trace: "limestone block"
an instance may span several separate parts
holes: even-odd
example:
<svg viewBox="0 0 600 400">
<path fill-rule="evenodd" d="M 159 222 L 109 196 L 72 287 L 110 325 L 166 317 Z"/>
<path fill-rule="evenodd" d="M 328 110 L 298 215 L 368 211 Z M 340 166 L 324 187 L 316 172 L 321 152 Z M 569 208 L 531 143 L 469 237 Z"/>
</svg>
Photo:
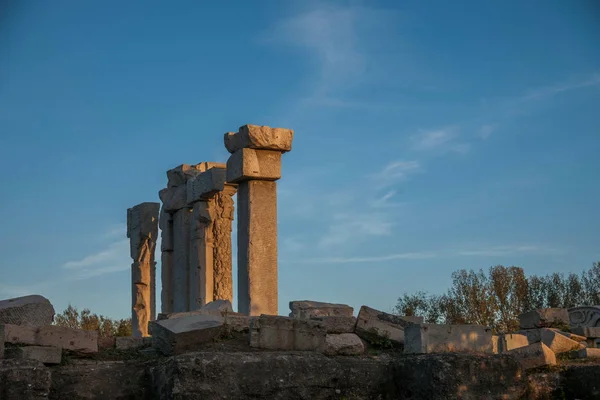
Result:
<svg viewBox="0 0 600 400">
<path fill-rule="evenodd" d="M 190 277 L 189 264 L 190 230 L 191 210 L 187 208 L 178 211 L 173 214 L 173 225 L 174 249 L 172 253 L 172 280 L 173 312 L 189 311 L 190 287 L 189 279 Z"/>
<path fill-rule="evenodd" d="M 159 192 L 159 197 L 163 203 L 163 207 L 165 211 L 172 214 L 181 209 L 187 207 L 187 185 L 181 185 L 175 187 L 163 189 Z"/>
<path fill-rule="evenodd" d="M 309 319 L 312 317 L 331 316 L 353 317 L 353 308 L 344 304 L 336 304 L 304 300 L 302 301 L 291 301 L 289 305 L 291 312 L 289 316 L 294 318 Z"/>
<path fill-rule="evenodd" d="M 248 332 L 250 328 L 251 321 L 257 317 L 251 317 L 238 313 L 228 313 L 224 315 L 224 321 L 226 328 L 232 331 L 237 332 Z"/>
<path fill-rule="evenodd" d="M 449 325 L 427 324 L 413 324 L 405 328 L 405 332 L 404 352 L 407 354 L 423 354 L 447 352 L 459 352 L 464 351 L 486 353 L 493 354 L 492 336 L 491 329 L 487 327 L 479 325 Z"/>
<path fill-rule="evenodd" d="M 286 152 L 291 151 L 294 131 L 290 129 L 280 128 L 272 128 L 267 126 L 247 125 L 240 127 L 237 133 L 230 132 L 225 134 L 224 138 L 225 146 L 231 154 L 243 148 L 259 149 L 266 150 L 275 150 L 281 152 Z"/>
<path fill-rule="evenodd" d="M 498 340 L 498 353 L 506 352 L 512 350 L 516 348 L 528 346 L 530 344 L 527 336 L 523 334 L 513 333 L 515 334 L 505 334 L 499 335 Z"/>
<path fill-rule="evenodd" d="M 570 339 L 579 342 L 585 342 L 587 339 L 587 337 L 576 334 L 575 333 L 567 332 L 554 328 L 548 328 L 552 330 L 553 330 Z M 578 329 L 576 328 L 575 328 L 573 329 Z"/>
<path fill-rule="evenodd" d="M 355 328 L 357 319 L 352 316 L 316 316 L 309 318 L 322 323 L 326 330 L 327 334 L 334 334 L 353 333 Z"/>
<path fill-rule="evenodd" d="M 596 359 L 600 359 L 600 348 L 585 348 L 577 351 L 577 358 L 585 358 Z"/>
<path fill-rule="evenodd" d="M 327 355 L 345 355 L 347 356 L 364 354 L 365 347 L 361 339 L 355 333 L 343 333 L 341 334 L 326 334 L 325 347 L 323 352 Z"/>
<path fill-rule="evenodd" d="M 169 314 L 164 316 L 162 319 L 170 319 L 188 317 L 196 315 L 203 315 L 224 316 L 229 313 L 233 313 L 233 310 L 231 304 L 228 300 L 217 300 L 209 303 L 199 309 L 194 311 L 174 313 Z"/>
<path fill-rule="evenodd" d="M 549 327 L 559 327 L 563 325 L 569 325 L 569 313 L 567 309 L 563 308 L 547 308 L 541 309 L 533 310 L 523 314 L 519 315 L 520 327 L 522 329 L 529 329 Z"/>
<path fill-rule="evenodd" d="M 130 257 L 136 261 L 140 261 L 141 252 L 144 250 L 145 241 L 149 239 L 151 242 L 156 243 L 158 232 L 158 220 L 160 207 L 160 203 L 146 202 L 137 205 L 127 210 L 127 237 L 130 238 Z M 153 251 L 154 247 L 147 250 Z"/>
<path fill-rule="evenodd" d="M 591 348 L 600 348 L 600 338 L 592 338 L 586 340 L 586 347 Z"/>
<path fill-rule="evenodd" d="M 220 163 L 210 162 L 202 162 L 194 165 L 183 164 L 176 167 L 167 171 L 168 184 L 168 188 L 180 186 L 186 184 L 187 180 L 196 176 L 200 173 L 214 167 L 219 168 L 224 168 L 224 164 Z"/>
<path fill-rule="evenodd" d="M 304 320 L 280 316 L 263 315 L 250 321 L 250 347 L 275 350 L 319 351 L 323 349 L 325 345 L 326 335 L 325 327 L 320 323 L 316 321 Z"/>
<path fill-rule="evenodd" d="M 404 344 L 404 331 L 406 327 L 415 324 L 423 323 L 423 318 L 414 316 L 397 316 L 373 309 L 363 305 L 360 310 L 357 319 L 355 331 L 360 337 L 370 342 L 379 340 L 383 338 L 391 341 L 395 345 L 400 345 Z"/>
<path fill-rule="evenodd" d="M 173 237 L 172 239 L 173 231 L 173 218 L 171 214 L 165 211 L 164 206 L 161 209 L 159 219 L 159 227 L 161 231 L 161 252 L 169 251 L 173 251 Z"/>
<path fill-rule="evenodd" d="M 180 354 L 199 350 L 203 344 L 212 341 L 216 338 L 221 335 L 223 331 L 224 321 L 222 317 L 207 315 L 194 315 L 194 316 L 156 321 L 150 323 L 150 330 L 152 338 L 152 346 L 156 348 L 166 355 Z"/>
<path fill-rule="evenodd" d="M 521 364 L 522 368 L 527 369 L 535 368 L 541 366 L 556 365 L 556 356 L 544 343 L 539 342 L 526 346 L 511 350 L 507 354 L 511 355 L 517 359 Z"/>
<path fill-rule="evenodd" d="M 152 337 L 142 337 L 125 336 L 121 337 L 115 337 L 115 348 L 121 350 L 133 349 L 140 348 L 148 347 L 152 345 Z"/>
<path fill-rule="evenodd" d="M 541 342 L 543 343 L 551 350 L 556 354 L 564 353 L 572 350 L 576 350 L 580 348 L 579 343 L 575 341 L 570 339 L 563 335 L 553 330 L 549 329 L 541 329 Z"/>
<path fill-rule="evenodd" d="M 57 347 L 35 346 L 28 346 L 24 347 L 12 347 L 6 350 L 6 358 L 9 358 L 21 360 L 29 360 L 38 361 L 47 364 L 60 364 L 62 357 L 62 349 Z"/>
<path fill-rule="evenodd" d="M 59 347 L 68 350 L 76 351 L 84 353 L 94 353 L 98 351 L 98 331 L 87 331 L 52 325 L 35 327 L 31 326 L 5 324 L 5 341 L 9 343 L 30 345 Z"/>
<path fill-rule="evenodd" d="M 194 202 L 211 199 L 217 192 L 224 190 L 226 177 L 226 168 L 212 168 L 202 173 L 187 181 L 187 201 L 188 205 L 192 205 Z"/>
<path fill-rule="evenodd" d="M 18 297 L 0 301 L 0 324 L 30 325 L 35 326 L 48 325 L 52 323 L 55 311 L 49 300 L 42 296 L 38 295 L 28 295 L 30 296 Z"/>
<path fill-rule="evenodd" d="M 226 184 L 223 191 L 216 194 L 212 200 L 214 204 L 214 210 L 216 217 L 212 227 L 213 231 L 212 234 L 214 242 L 213 255 L 214 271 L 213 276 L 214 280 L 213 297 L 215 299 L 233 300 L 233 279 L 232 256 L 232 225 L 234 217 L 234 202 L 232 196 L 237 192 L 237 186 Z"/>
<path fill-rule="evenodd" d="M 114 337 L 99 337 L 98 340 L 98 346 L 99 350 L 106 349 L 114 349 L 116 346 L 116 338 Z"/>
<path fill-rule="evenodd" d="M 579 335 L 588 338 L 600 338 L 600 326 L 596 327 L 578 327 L 572 328 L 572 332 L 577 335 Z"/>
<path fill-rule="evenodd" d="M 497 335 L 492 335 L 492 353 L 495 354 L 499 354 L 499 336 Z"/>
<path fill-rule="evenodd" d="M 600 327 L 600 306 L 582 306 L 568 309 L 569 316 L 569 320 L 571 327 Z"/>
<path fill-rule="evenodd" d="M 257 150 L 244 148 L 237 151 L 231 155 L 227 162 L 226 178 L 228 183 L 236 183 L 255 179 L 260 180 L 275 181 L 281 178 L 281 152 L 266 150 Z"/>
</svg>

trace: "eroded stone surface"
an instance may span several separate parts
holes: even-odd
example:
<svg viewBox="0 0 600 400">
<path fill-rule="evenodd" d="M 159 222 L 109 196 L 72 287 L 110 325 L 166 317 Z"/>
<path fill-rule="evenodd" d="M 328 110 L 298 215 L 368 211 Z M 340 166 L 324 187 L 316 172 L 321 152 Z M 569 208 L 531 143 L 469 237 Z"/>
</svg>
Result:
<svg viewBox="0 0 600 400">
<path fill-rule="evenodd" d="M 147 347 L 152 345 L 152 337 L 142 337 L 124 336 L 122 337 L 115 337 L 115 348 L 119 350 L 133 349 Z"/>
<path fill-rule="evenodd" d="M 512 350 L 520 347 L 524 347 L 530 344 L 529 339 L 526 335 L 522 334 L 515 333 L 513 334 L 503 334 L 498 336 L 497 352 L 500 353 Z"/>
<path fill-rule="evenodd" d="M 231 155 L 227 162 L 227 169 L 226 176 L 227 182 L 233 183 L 237 183 L 255 179 L 275 181 L 281 178 L 281 161 L 282 153 L 277 151 L 263 150 L 257 150 L 245 148 L 237 151 Z"/>
<path fill-rule="evenodd" d="M 545 344 L 538 342 L 527 346 L 514 349 L 505 353 L 516 358 L 521 364 L 524 369 L 528 369 L 550 365 L 556 365 L 556 357 L 554 352 L 548 348 Z"/>
<path fill-rule="evenodd" d="M 226 168 L 212 168 L 202 173 L 187 181 L 187 202 L 189 206 L 196 202 L 210 199 L 217 193 L 223 190 L 226 182 Z"/>
<path fill-rule="evenodd" d="M 408 354 L 422 354 L 448 352 L 457 352 L 466 351 L 492 354 L 493 352 L 491 329 L 487 327 L 478 325 L 449 325 L 427 324 L 413 324 L 408 326 L 404 330 L 404 352 Z"/>
<path fill-rule="evenodd" d="M 50 325 L 53 321 L 55 311 L 49 300 L 42 296 L 38 295 L 31 295 L 21 297 L 13 298 L 0 301 L 0 324 L 29 325 L 35 326 Z"/>
<path fill-rule="evenodd" d="M 563 335 L 558 332 L 551 329 L 541 329 L 541 342 L 543 343 L 551 350 L 556 354 L 564 353 L 572 350 L 576 350 L 580 348 L 579 342 L 570 339 Z"/>
<path fill-rule="evenodd" d="M 532 310 L 526 313 L 519 315 L 520 327 L 522 329 L 529 329 L 549 327 L 554 327 L 569 326 L 569 311 L 564 308 L 545 308 L 543 309 Z"/>
<path fill-rule="evenodd" d="M 404 345 L 404 332 L 405 328 L 413 324 L 423 323 L 423 317 L 407 316 L 398 316 L 379 311 L 366 306 L 362 306 L 358 314 L 355 332 L 362 338 L 370 342 L 384 340 L 389 340 L 392 344 L 399 345 Z"/>
<path fill-rule="evenodd" d="M 189 304 L 187 310 L 193 311 L 212 301 L 213 301 L 214 261 L 213 263 L 214 249 L 213 224 L 216 218 L 214 204 L 212 201 L 200 201 L 195 203 L 191 214 L 190 223 L 189 267 L 188 271 L 189 275 Z"/>
<path fill-rule="evenodd" d="M 150 324 L 150 329 L 152 337 L 152 346 L 156 348 L 166 355 L 180 354 L 192 351 L 197 351 L 200 345 L 213 340 L 223 332 L 224 318 L 210 315 L 193 315 L 193 316 L 155 321 Z"/>
<path fill-rule="evenodd" d="M 159 227 L 161 231 L 161 313 L 169 313 L 173 311 L 173 259 L 172 255 L 173 249 L 173 219 L 171 214 L 165 211 L 163 206 L 160 213 L 159 220 Z"/>
<path fill-rule="evenodd" d="M 322 323 L 326 330 L 328 334 L 332 334 L 353 333 L 356 325 L 356 318 L 352 316 L 314 316 L 309 319 Z"/>
<path fill-rule="evenodd" d="M 190 285 L 189 280 L 190 276 L 189 265 L 190 230 L 191 210 L 186 208 L 179 210 L 173 214 L 173 235 L 174 249 L 172 253 L 172 264 L 173 312 L 180 312 L 189 311 L 189 303 L 190 295 L 189 291 Z"/>
<path fill-rule="evenodd" d="M 325 327 L 320 323 L 316 321 L 296 319 L 288 317 L 266 315 L 262 315 L 252 320 L 250 324 L 250 347 L 273 350 L 291 350 L 308 351 L 306 350 L 318 351 L 322 350 L 325 344 L 326 334 Z"/>
<path fill-rule="evenodd" d="M 323 352 L 328 355 L 345 355 L 349 356 L 354 355 L 359 355 L 364 353 L 365 348 L 361 339 L 355 333 L 344 333 L 340 334 L 326 334 L 325 347 Z"/>
<path fill-rule="evenodd" d="M 51 374 L 50 370 L 38 361 L 27 361 L 11 359 L 0 360 L 0 399 L 5 400 L 40 400 L 47 399 L 49 394 L 52 383 Z"/>
<path fill-rule="evenodd" d="M 300 301 L 291 301 L 289 305 L 291 312 L 290 317 L 305 319 L 309 319 L 312 317 L 334 316 L 349 317 L 353 317 L 353 308 L 347 305 L 304 300 Z"/>
<path fill-rule="evenodd" d="M 216 194 L 213 199 L 216 218 L 212 226 L 213 232 L 212 232 L 214 243 L 213 264 L 214 268 L 213 277 L 214 281 L 213 294 L 214 300 L 224 300 L 233 301 L 233 278 L 232 255 L 232 227 L 234 216 L 234 205 L 233 196 L 237 191 L 237 187 L 232 185 L 225 185 L 224 189 Z"/>
<path fill-rule="evenodd" d="M 600 306 L 583 306 L 568 309 L 569 317 L 569 322 L 572 327 L 600 327 Z"/>
<path fill-rule="evenodd" d="M 36 327 L 32 326 L 4 324 L 5 337 L 5 341 L 9 343 L 31 345 L 60 347 L 64 349 L 86 353 L 94 353 L 98 351 L 98 331 L 87 331 L 52 325 Z"/>
<path fill-rule="evenodd" d="M 233 310 L 231 304 L 228 300 L 216 300 L 209 303 L 199 309 L 193 311 L 177 313 L 173 313 L 166 315 L 162 319 L 170 319 L 188 317 L 196 315 L 203 315 L 224 316 L 229 313 L 233 313 Z"/>
<path fill-rule="evenodd" d="M 572 332 L 575 334 L 588 338 L 600 338 L 600 327 L 574 327 L 576 328 L 572 328 Z"/>
<path fill-rule="evenodd" d="M 281 152 L 286 152 L 291 151 L 294 132 L 293 130 L 282 128 L 273 128 L 266 126 L 251 125 L 250 124 L 240 127 L 238 133 L 229 132 L 224 135 L 224 142 L 226 148 L 231 154 L 243 148 L 259 149 L 266 150 L 275 150 Z"/>
<path fill-rule="evenodd" d="M 62 357 L 62 349 L 57 347 L 43 346 L 26 346 L 22 347 L 11 347 L 6 350 L 6 358 L 9 358 L 21 360 L 29 360 L 38 361 L 47 364 L 60 364 Z"/>
</svg>

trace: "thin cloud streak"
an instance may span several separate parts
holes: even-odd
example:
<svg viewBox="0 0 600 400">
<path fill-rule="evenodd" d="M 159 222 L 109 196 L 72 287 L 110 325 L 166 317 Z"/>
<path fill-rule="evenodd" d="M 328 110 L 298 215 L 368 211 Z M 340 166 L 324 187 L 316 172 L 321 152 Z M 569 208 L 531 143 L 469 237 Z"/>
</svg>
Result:
<svg viewBox="0 0 600 400">
<path fill-rule="evenodd" d="M 594 73 L 592 76 L 586 79 L 561 83 L 545 87 L 538 88 L 530 91 L 522 98 L 525 100 L 532 100 L 543 99 L 551 97 L 561 93 L 579 89 L 597 86 L 600 87 L 600 73 Z"/>
</svg>

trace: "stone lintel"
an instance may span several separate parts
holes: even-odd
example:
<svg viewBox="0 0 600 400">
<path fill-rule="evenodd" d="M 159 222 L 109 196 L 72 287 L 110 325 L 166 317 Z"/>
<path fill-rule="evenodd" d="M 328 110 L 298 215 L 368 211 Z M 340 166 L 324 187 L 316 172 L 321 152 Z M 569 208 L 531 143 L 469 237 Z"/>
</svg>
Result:
<svg viewBox="0 0 600 400">
<path fill-rule="evenodd" d="M 266 126 L 251 125 L 249 124 L 240 127 L 238 133 L 229 132 L 224 135 L 225 146 L 230 153 L 234 153 L 243 148 L 248 148 L 264 150 L 273 150 L 281 152 L 286 152 L 291 151 L 294 130 L 283 128 L 273 128 Z"/>
<path fill-rule="evenodd" d="M 226 176 L 227 182 L 236 183 L 253 180 L 277 181 L 281 176 L 281 157 L 282 153 L 278 151 L 264 150 L 257 150 L 246 148 L 237 151 L 231 155 L 227 163 L 227 169 Z"/>
<path fill-rule="evenodd" d="M 198 201 L 205 201 L 211 198 L 218 192 L 223 190 L 225 185 L 226 172 L 225 168 L 212 168 L 187 181 L 187 202 L 189 206 Z"/>
<path fill-rule="evenodd" d="M 225 168 L 225 164 L 221 163 L 213 162 L 201 162 L 194 165 L 187 164 L 183 164 L 176 167 L 167 171 L 168 184 L 168 188 L 174 187 L 186 184 L 187 180 L 194 177 L 200 173 L 204 172 L 211 168 Z"/>
</svg>

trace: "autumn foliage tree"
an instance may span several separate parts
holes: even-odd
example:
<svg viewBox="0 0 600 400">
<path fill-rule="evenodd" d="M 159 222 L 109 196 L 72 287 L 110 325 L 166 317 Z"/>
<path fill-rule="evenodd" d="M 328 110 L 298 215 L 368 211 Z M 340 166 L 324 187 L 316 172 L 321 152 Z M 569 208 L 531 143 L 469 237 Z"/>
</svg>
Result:
<svg viewBox="0 0 600 400">
<path fill-rule="evenodd" d="M 132 336 L 131 318 L 127 319 L 114 320 L 105 316 L 91 313 L 90 309 L 83 309 L 80 313 L 76 308 L 70 305 L 61 313 L 55 316 L 54 324 L 60 326 L 84 330 L 97 331 L 100 337 L 123 336 Z"/>
<path fill-rule="evenodd" d="M 551 307 L 571 307 L 600 304 L 600 262 L 595 262 L 590 270 L 586 270 L 580 275 L 571 273 L 566 276 L 557 272 L 544 276 L 531 275 L 527 277 L 521 267 L 507 267 L 500 265 L 491 267 L 488 271 L 459 270 L 452 273 L 452 285 L 444 295 L 432 295 L 422 291 L 411 294 L 405 293 L 398 300 L 395 310 L 400 315 L 421 315 L 427 323 L 468 324 L 479 324 L 492 327 L 495 332 L 511 332 L 519 329 L 518 315 L 532 309 Z"/>
</svg>

